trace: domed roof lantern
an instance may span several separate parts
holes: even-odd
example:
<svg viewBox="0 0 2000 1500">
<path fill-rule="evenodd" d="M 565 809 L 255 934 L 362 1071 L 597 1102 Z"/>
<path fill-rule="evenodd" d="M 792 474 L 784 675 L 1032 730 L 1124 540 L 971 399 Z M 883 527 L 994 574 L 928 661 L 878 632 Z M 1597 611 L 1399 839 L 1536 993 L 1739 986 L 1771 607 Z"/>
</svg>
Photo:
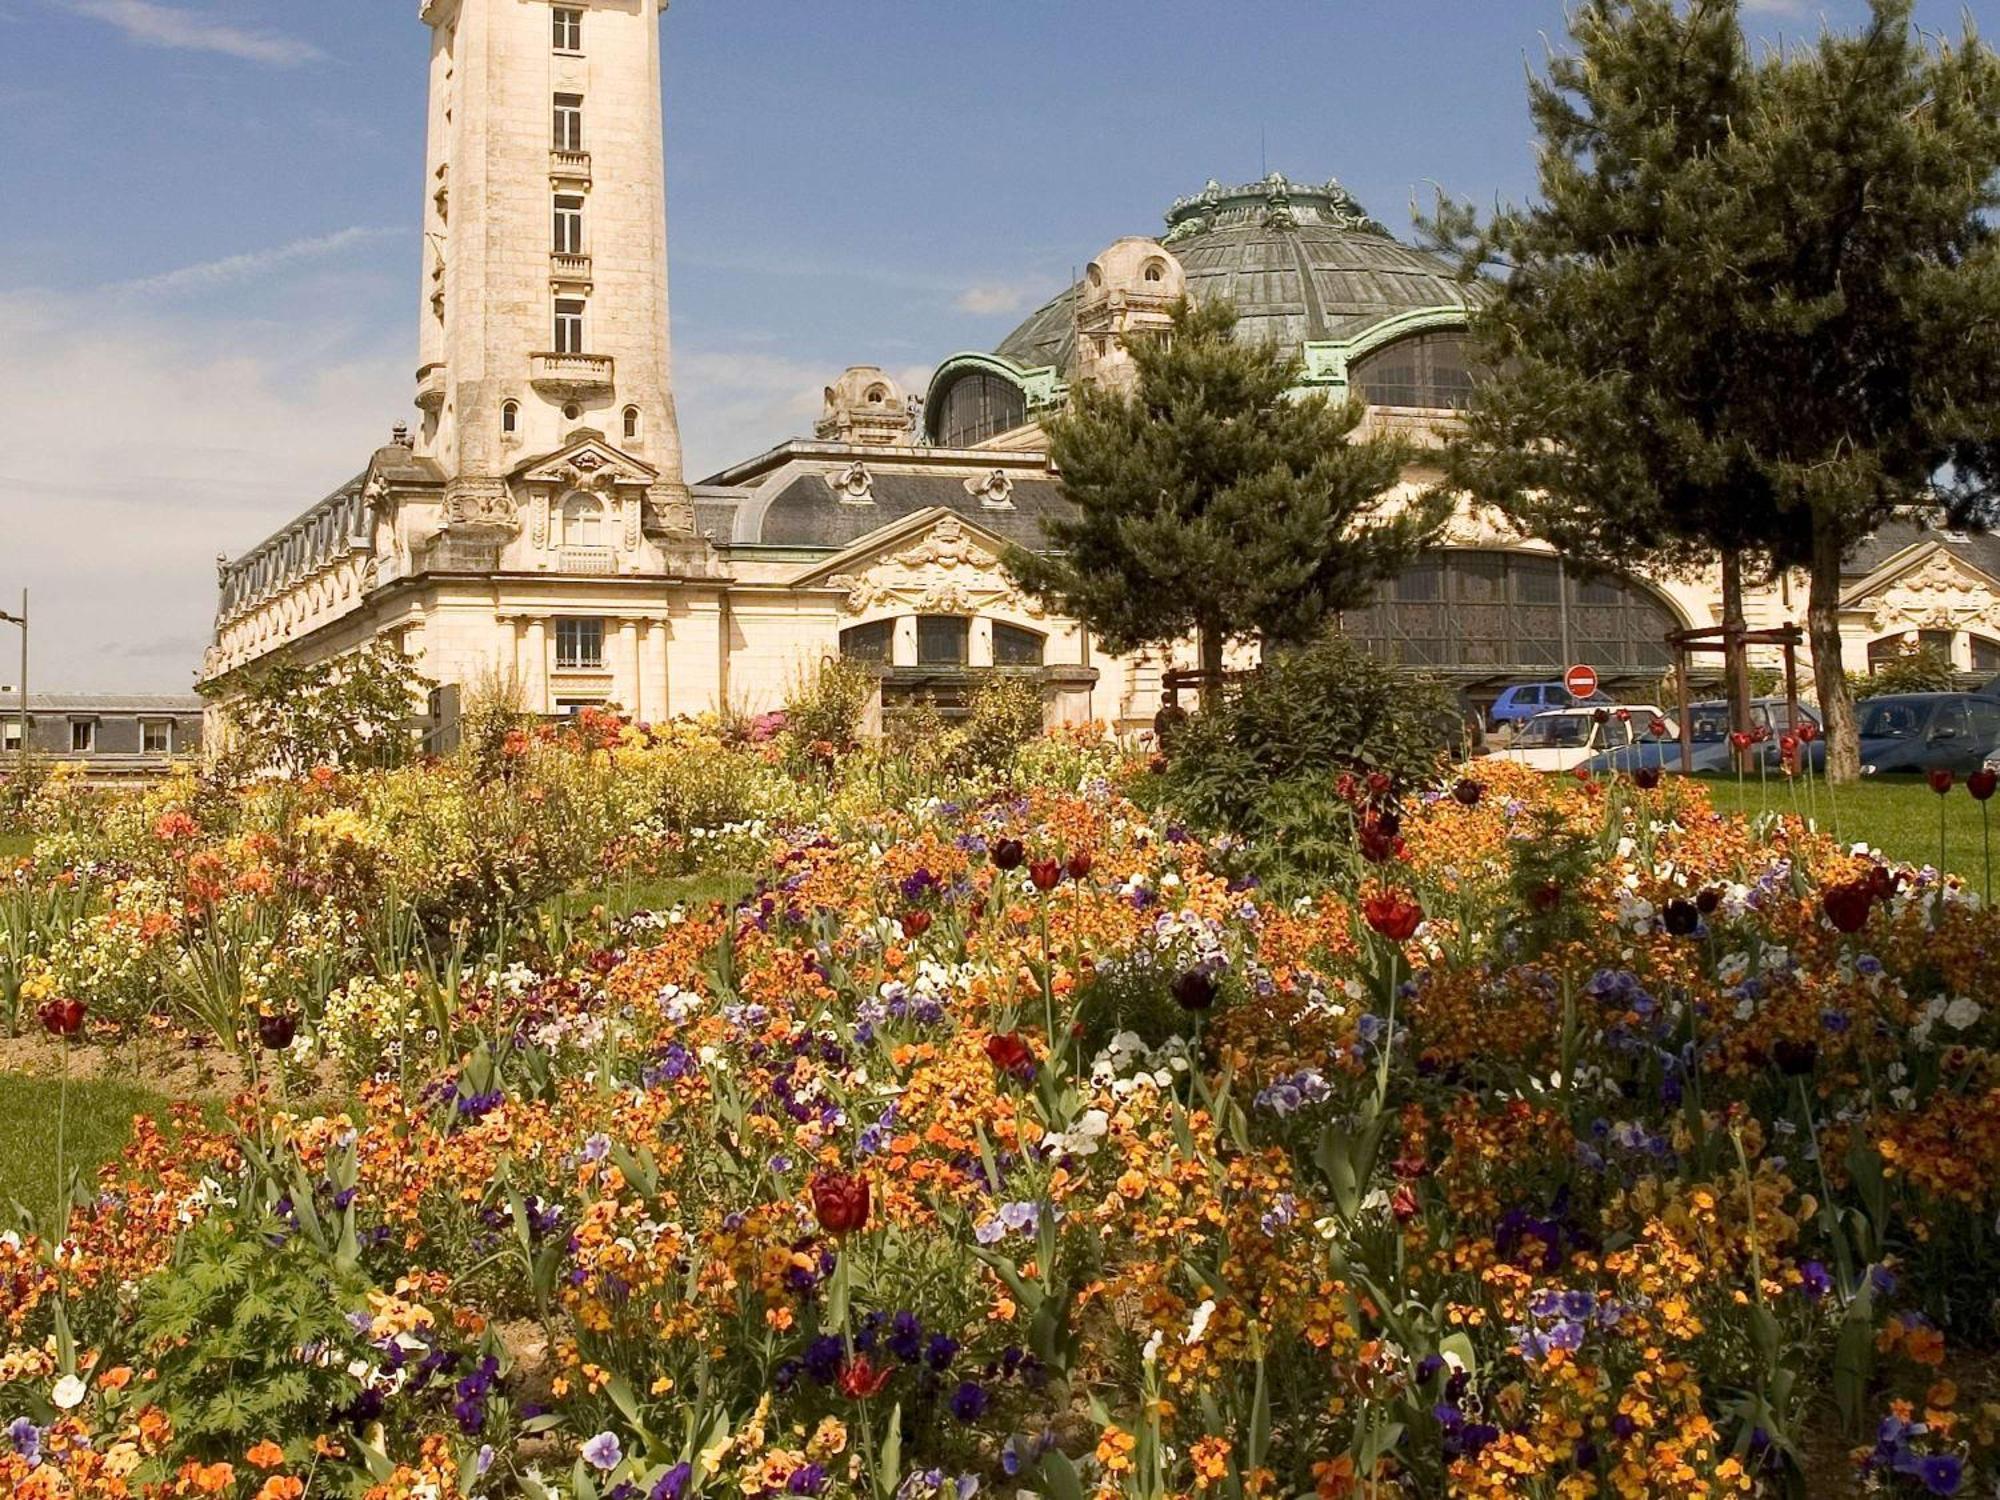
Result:
<svg viewBox="0 0 2000 1500">
<path fill-rule="evenodd" d="M 1088 266 L 1077 304 L 1078 378 L 1088 384 L 1121 388 L 1128 387 L 1135 376 L 1128 349 L 1133 340 L 1161 335 L 1170 325 L 1173 308 L 1187 295 L 1186 275 L 1178 259 L 1156 240 L 1126 236 L 1105 249 Z"/>
<path fill-rule="evenodd" d="M 879 366 L 863 365 L 849 367 L 834 384 L 825 388 L 822 413 L 814 429 L 819 440 L 847 442 L 865 446 L 895 446 L 912 444 L 915 421 L 907 396 L 898 383 Z"/>
</svg>

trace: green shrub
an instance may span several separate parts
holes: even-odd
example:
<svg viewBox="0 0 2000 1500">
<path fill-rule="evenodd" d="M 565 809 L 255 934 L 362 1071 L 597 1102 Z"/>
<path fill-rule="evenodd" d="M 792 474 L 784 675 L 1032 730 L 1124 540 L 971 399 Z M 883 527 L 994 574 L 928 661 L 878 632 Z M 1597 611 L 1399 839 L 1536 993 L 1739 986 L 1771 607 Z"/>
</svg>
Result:
<svg viewBox="0 0 2000 1500">
<path fill-rule="evenodd" d="M 1871 675 L 1858 681 L 1855 688 L 1856 697 L 1863 698 L 1893 694 L 1953 690 L 1957 684 L 1957 674 L 1948 657 L 1936 647 L 1927 646 L 1884 662 L 1875 668 Z"/>
<path fill-rule="evenodd" d="M 1444 685 L 1384 663 L 1338 637 L 1274 656 L 1221 704 L 1190 718 L 1177 738 L 1162 789 L 1181 815 L 1198 826 L 1255 836 L 1305 824 L 1319 840 L 1345 821 L 1342 810 L 1330 806 L 1336 777 L 1342 772 L 1385 772 L 1401 787 L 1433 779 L 1455 704 Z"/>
<path fill-rule="evenodd" d="M 845 751 L 857 741 L 862 718 L 875 687 L 874 673 L 865 664 L 841 658 L 828 658 L 810 676 L 796 685 L 785 707 L 785 728 L 802 748 L 811 751 L 814 746 L 830 746 L 836 751 Z"/>
<path fill-rule="evenodd" d="M 1041 687 L 1035 679 L 1015 676 L 997 676 L 986 679 L 972 693 L 953 754 L 953 769 L 966 776 L 983 772 L 998 774 L 1012 772 L 1016 754 L 1024 745 L 1040 737 L 1044 727 L 1044 703 Z"/>
</svg>

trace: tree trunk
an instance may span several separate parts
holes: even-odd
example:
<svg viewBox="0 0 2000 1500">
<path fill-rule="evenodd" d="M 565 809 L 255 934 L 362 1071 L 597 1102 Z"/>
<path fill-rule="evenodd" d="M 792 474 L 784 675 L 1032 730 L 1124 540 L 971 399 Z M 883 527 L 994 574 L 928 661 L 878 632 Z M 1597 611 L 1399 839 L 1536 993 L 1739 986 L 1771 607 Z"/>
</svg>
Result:
<svg viewBox="0 0 2000 1500">
<path fill-rule="evenodd" d="M 1859 779 L 1860 770 L 1855 702 L 1844 666 L 1839 618 L 1843 547 L 1830 528 L 1815 529 L 1808 609 L 1808 637 L 1813 657 L 1816 689 L 1822 711 L 1828 781 L 1845 785 Z"/>
<path fill-rule="evenodd" d="M 1222 680 L 1224 636 L 1215 626 L 1204 625 L 1199 630 L 1199 648 L 1202 677 L 1200 688 L 1200 703 L 1204 711 L 1211 709 L 1219 702 Z"/>
<path fill-rule="evenodd" d="M 1740 635 L 1747 627 L 1744 605 L 1741 555 L 1733 549 L 1722 552 L 1722 575 L 1725 690 L 1729 706 L 1729 719 L 1732 731 L 1747 732 L 1752 728 L 1747 653 Z M 1732 751 L 1740 770 L 1750 752 Z"/>
</svg>

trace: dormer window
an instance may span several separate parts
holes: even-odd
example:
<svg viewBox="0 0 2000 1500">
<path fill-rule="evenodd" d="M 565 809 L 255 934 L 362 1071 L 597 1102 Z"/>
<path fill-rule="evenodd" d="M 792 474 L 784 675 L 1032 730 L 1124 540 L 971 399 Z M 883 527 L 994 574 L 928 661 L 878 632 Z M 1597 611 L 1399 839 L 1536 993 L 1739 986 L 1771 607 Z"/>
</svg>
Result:
<svg viewBox="0 0 2000 1500">
<path fill-rule="evenodd" d="M 576 54 L 582 52 L 581 35 L 583 15 L 580 9 L 565 7 L 557 7 L 552 10 L 553 22 L 553 48 L 556 52 Z"/>
</svg>

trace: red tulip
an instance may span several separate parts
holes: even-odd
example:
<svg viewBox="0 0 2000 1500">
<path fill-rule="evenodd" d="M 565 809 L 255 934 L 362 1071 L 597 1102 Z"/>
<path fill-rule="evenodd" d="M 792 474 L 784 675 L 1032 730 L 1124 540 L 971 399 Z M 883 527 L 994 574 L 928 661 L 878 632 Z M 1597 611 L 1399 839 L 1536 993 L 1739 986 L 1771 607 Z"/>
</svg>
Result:
<svg viewBox="0 0 2000 1500">
<path fill-rule="evenodd" d="M 1424 919 L 1425 913 L 1419 904 L 1401 891 L 1392 890 L 1378 892 L 1366 899 L 1363 908 L 1364 919 L 1371 928 L 1389 941 L 1400 944 L 1412 937 Z"/>
<path fill-rule="evenodd" d="M 1872 904 L 1873 894 L 1868 883 L 1854 881 L 1831 887 L 1822 894 L 1822 908 L 1829 921 L 1841 932 L 1851 934 L 1860 931 L 1866 924 Z"/>
<path fill-rule="evenodd" d="M 1751 732 L 1751 738 L 1754 743 L 1765 743 L 1771 736 L 1771 731 L 1768 725 L 1758 725 Z"/>
<path fill-rule="evenodd" d="M 1369 774 L 1366 779 L 1367 790 L 1373 798 L 1379 800 L 1387 796 L 1392 788 L 1391 778 L 1385 773 L 1378 771 Z"/>
<path fill-rule="evenodd" d="M 1930 770 L 1927 778 L 1930 788 L 1940 796 L 1946 795 L 1955 783 L 1954 773 L 1950 769 L 1939 768 Z"/>
<path fill-rule="evenodd" d="M 1363 857 L 1372 863 L 1383 863 L 1401 854 L 1404 845 L 1392 826 L 1378 818 L 1370 817 L 1361 824 L 1358 836 L 1358 846 Z"/>
<path fill-rule="evenodd" d="M 1656 739 L 1665 737 L 1668 731 L 1668 722 L 1661 717 L 1655 716 L 1649 720 L 1648 729 L 1651 736 Z"/>
<path fill-rule="evenodd" d="M 36 1012 L 48 1033 L 68 1039 L 79 1035 L 85 1018 L 86 1006 L 82 1000 L 71 998 L 59 998 L 45 1002 Z"/>
<path fill-rule="evenodd" d="M 1592 774 L 1587 764 L 1580 764 L 1572 769 L 1572 776 L 1581 783 L 1587 784 L 1592 781 Z"/>
<path fill-rule="evenodd" d="M 1417 1216 L 1419 1209 L 1419 1203 L 1413 1187 L 1407 1181 L 1397 1186 L 1392 1196 L 1390 1205 L 1392 1213 L 1398 1222 L 1406 1223 Z"/>
<path fill-rule="evenodd" d="M 1089 876 L 1094 866 L 1093 855 L 1087 850 L 1080 850 L 1070 855 L 1065 865 L 1065 871 L 1072 880 L 1081 882 Z"/>
<path fill-rule="evenodd" d="M 867 1399 L 880 1393 L 895 1372 L 893 1366 L 885 1365 L 878 1367 L 872 1364 L 866 1354 L 858 1355 L 841 1369 L 837 1379 L 838 1388 L 842 1395 L 852 1399 Z"/>
<path fill-rule="evenodd" d="M 2000 776 L 1990 769 L 1983 768 L 1968 775 L 1965 788 L 1976 801 L 1984 802 L 1990 799 L 2000 785 Z"/>
<path fill-rule="evenodd" d="M 921 937 L 933 923 L 932 914 L 925 910 L 917 909 L 906 912 L 899 920 L 906 937 L 913 939 Z"/>
<path fill-rule="evenodd" d="M 1729 741 L 1733 748 L 1740 752 L 1748 749 L 1752 743 L 1752 737 L 1748 732 L 1738 730 L 1731 733 L 1729 737 Z"/>
<path fill-rule="evenodd" d="M 1062 868 L 1055 859 L 1044 859 L 1032 862 L 1029 866 L 1031 880 L 1036 889 L 1045 893 L 1055 888 L 1062 878 Z"/>
<path fill-rule="evenodd" d="M 1811 719 L 1802 719 L 1798 725 L 1796 732 L 1801 741 L 1808 744 L 1812 743 L 1819 737 L 1820 731 L 1818 724 Z"/>
<path fill-rule="evenodd" d="M 1018 1032 L 996 1033 L 989 1037 L 985 1045 L 986 1055 L 996 1068 L 1007 1073 L 1020 1073 L 1032 1068 L 1034 1063 L 1033 1051 Z"/>
<path fill-rule="evenodd" d="M 1621 723 L 1629 723 L 1631 718 L 1631 713 L 1628 707 L 1619 707 L 1615 712 L 1616 719 Z"/>
<path fill-rule="evenodd" d="M 811 1179 L 810 1192 L 815 1216 L 823 1231 L 836 1236 L 857 1232 L 866 1226 L 870 1212 L 870 1184 L 864 1176 L 833 1171 L 821 1171 Z"/>
</svg>

